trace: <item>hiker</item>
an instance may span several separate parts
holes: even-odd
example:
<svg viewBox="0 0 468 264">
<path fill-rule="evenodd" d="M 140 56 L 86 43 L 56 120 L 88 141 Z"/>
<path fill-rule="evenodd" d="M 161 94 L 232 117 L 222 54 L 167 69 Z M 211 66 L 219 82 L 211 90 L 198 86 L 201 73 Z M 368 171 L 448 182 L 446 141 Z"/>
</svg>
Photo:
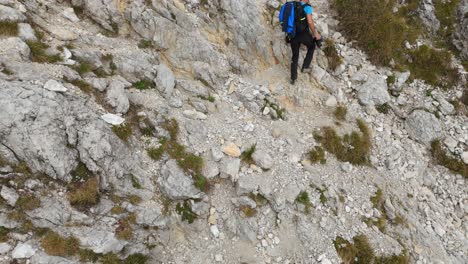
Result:
<svg viewBox="0 0 468 264">
<path fill-rule="evenodd" d="M 316 41 L 321 41 L 321 37 L 316 28 L 312 16 L 313 9 L 310 5 L 308 0 L 290 2 L 286 3 L 284 8 L 280 14 L 280 20 L 283 26 L 283 31 L 288 33 L 287 39 L 290 43 L 292 52 L 291 73 L 291 84 L 294 84 L 297 78 L 297 72 L 299 56 L 299 52 L 301 44 L 307 45 L 307 53 L 302 66 L 302 72 L 307 73 L 311 72 L 310 64 L 313 58 L 313 54 L 315 49 Z M 286 6 L 289 4 L 293 9 L 292 16 L 294 16 L 293 20 L 288 16 L 292 13 Z M 287 27 L 291 27 L 291 21 L 295 21 L 292 29 Z"/>
</svg>

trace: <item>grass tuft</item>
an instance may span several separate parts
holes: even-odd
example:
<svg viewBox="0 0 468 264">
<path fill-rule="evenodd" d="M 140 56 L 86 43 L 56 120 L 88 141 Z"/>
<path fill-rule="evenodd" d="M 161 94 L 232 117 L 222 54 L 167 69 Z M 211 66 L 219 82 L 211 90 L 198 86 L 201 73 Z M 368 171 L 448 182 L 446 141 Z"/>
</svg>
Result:
<svg viewBox="0 0 468 264">
<path fill-rule="evenodd" d="M 0 21 L 0 36 L 18 36 L 19 31 L 18 27 L 18 23 L 16 22 L 4 21 Z"/>
<path fill-rule="evenodd" d="M 334 114 L 335 118 L 339 121 L 345 121 L 346 119 L 347 111 L 348 111 L 346 106 L 342 105 L 338 105 L 340 106 L 337 106 L 334 112 Z"/>
<path fill-rule="evenodd" d="M 379 105 L 377 105 L 376 108 L 377 111 L 384 114 L 388 114 L 390 110 L 391 109 L 389 104 L 387 103 Z"/>
<path fill-rule="evenodd" d="M 247 205 L 242 205 L 244 206 L 240 206 L 239 209 L 246 217 L 250 218 L 256 215 L 256 213 L 257 213 L 255 209 Z"/>
<path fill-rule="evenodd" d="M 130 195 L 128 198 L 130 203 L 134 205 L 137 205 L 141 203 L 142 202 L 142 198 L 140 196 L 136 195 Z"/>
<path fill-rule="evenodd" d="M 426 45 L 423 45 L 415 50 L 408 53 L 411 59 L 411 63 L 409 65 L 413 77 L 424 80 L 430 84 L 442 86 L 443 88 L 447 88 L 456 83 L 459 79 L 459 77 L 457 69 L 451 66 L 451 54 L 447 51 L 438 51 Z"/>
<path fill-rule="evenodd" d="M 325 152 L 322 147 L 318 146 L 308 152 L 309 160 L 313 163 L 317 163 L 324 164 L 326 163 Z"/>
<path fill-rule="evenodd" d="M 73 236 L 65 238 L 56 233 L 52 231 L 48 231 L 44 236 L 41 241 L 41 245 L 45 251 L 49 255 L 66 257 L 75 255 L 79 250 L 79 240 Z"/>
<path fill-rule="evenodd" d="M 140 253 L 138 253 L 130 255 L 125 259 L 124 264 L 144 264 L 150 259 L 149 256 L 144 255 Z"/>
<path fill-rule="evenodd" d="M 305 212 L 308 214 L 310 212 L 310 208 L 312 205 L 310 201 L 309 196 L 307 192 L 308 191 L 301 191 L 297 197 L 296 198 L 296 202 L 304 205 L 305 207 Z"/>
<path fill-rule="evenodd" d="M 254 144 L 248 149 L 243 152 L 242 153 L 240 157 L 241 157 L 241 160 L 249 164 L 253 164 L 255 163 L 252 157 L 256 149 L 256 144 Z"/>
<path fill-rule="evenodd" d="M 443 166 L 447 168 L 452 172 L 460 174 L 466 178 L 468 178 L 468 165 L 463 162 L 462 160 L 449 156 L 443 148 L 441 143 L 440 140 L 434 140 L 431 144 L 431 153 L 434 160 L 437 164 Z"/>
<path fill-rule="evenodd" d="M 150 80 L 140 80 L 140 81 L 133 83 L 133 87 L 139 90 L 155 89 L 154 88 L 156 87 L 154 82 Z"/>
<path fill-rule="evenodd" d="M 78 251 L 78 255 L 81 262 L 89 262 L 96 263 L 102 255 L 103 254 L 93 253 L 95 252 L 89 249 L 81 249 Z"/>
<path fill-rule="evenodd" d="M 197 217 L 197 216 L 192 210 L 189 201 L 184 201 L 183 204 L 177 203 L 176 208 L 176 212 L 182 217 L 182 221 L 186 221 L 190 224 L 192 224 Z"/>
<path fill-rule="evenodd" d="M 335 42 L 331 39 L 326 39 L 325 42 L 325 46 L 323 50 L 328 60 L 328 67 L 331 71 L 335 71 L 343 62 L 342 58 L 338 55 L 338 52 L 335 46 Z"/>
<path fill-rule="evenodd" d="M 396 76 L 394 75 L 390 75 L 389 77 L 388 75 L 386 82 L 387 80 L 387 86 L 390 87 L 394 85 L 396 81 Z"/>
<path fill-rule="evenodd" d="M 31 195 L 23 195 L 19 197 L 15 205 L 15 207 L 21 210 L 22 211 L 30 211 L 40 207 L 41 203 L 40 199 L 38 197 Z"/>
<path fill-rule="evenodd" d="M 130 125 L 126 124 L 122 124 L 120 125 L 116 125 L 112 126 L 112 130 L 117 136 L 118 137 L 125 142 L 128 142 L 128 140 L 132 134 L 132 129 Z"/>
<path fill-rule="evenodd" d="M 136 189 L 142 189 L 142 187 L 138 179 L 139 178 L 137 178 L 133 175 L 131 175 L 132 187 Z"/>
<path fill-rule="evenodd" d="M 376 263 L 383 264 L 409 264 L 409 259 L 405 253 L 399 256 L 395 255 L 389 256 L 375 256 L 374 250 L 369 243 L 367 237 L 363 235 L 358 235 L 353 238 L 353 243 L 350 242 L 343 238 L 338 236 L 334 241 L 335 248 L 343 263 L 364 264 Z"/>
<path fill-rule="evenodd" d="M 214 97 L 210 95 L 207 97 L 202 95 L 198 95 L 197 97 L 203 100 L 205 100 L 213 103 L 215 102 L 215 98 Z"/>
<path fill-rule="evenodd" d="M 50 47 L 46 44 L 40 41 L 35 41 L 27 40 L 26 43 L 30 49 L 31 53 L 31 59 L 33 62 L 44 63 L 55 63 L 61 61 L 61 58 L 59 54 L 51 55 L 46 54 L 46 49 Z"/>
<path fill-rule="evenodd" d="M 80 162 L 79 162 L 77 166 L 71 173 L 73 182 L 78 182 L 89 179 L 89 178 L 93 176 L 92 172 L 88 170 L 88 169 L 84 163 Z"/>
<path fill-rule="evenodd" d="M 152 147 L 147 149 L 147 153 L 150 158 L 157 161 L 161 159 L 163 154 L 164 154 L 165 150 L 163 146 L 156 148 Z"/>
<path fill-rule="evenodd" d="M 0 243 L 8 241 L 8 238 L 9 230 L 2 226 L 0 226 Z"/>
<path fill-rule="evenodd" d="M 64 80 L 69 83 L 77 87 L 85 93 L 89 94 L 93 92 L 93 87 L 87 82 L 83 80 L 77 79 L 73 80 Z"/>
<path fill-rule="evenodd" d="M 210 187 L 208 180 L 202 175 L 200 174 L 195 174 L 195 175 L 193 178 L 194 182 L 194 186 L 198 189 L 203 192 L 208 192 Z"/>
<path fill-rule="evenodd" d="M 89 62 L 83 61 L 73 68 L 81 75 L 88 73 L 92 71 L 92 66 Z"/>
<path fill-rule="evenodd" d="M 153 46 L 152 42 L 148 40 L 143 39 L 141 40 L 140 40 L 138 44 L 138 48 L 143 49 L 153 48 Z"/>
<path fill-rule="evenodd" d="M 116 233 L 117 238 L 121 240 L 131 240 L 133 237 L 133 233 L 132 222 L 134 222 L 131 215 L 129 217 L 119 220 L 118 225 L 115 231 Z"/>
<path fill-rule="evenodd" d="M 334 129 L 330 127 L 324 127 L 321 134 L 317 133 L 314 134 L 315 139 L 322 144 L 325 149 L 336 156 L 338 160 L 351 163 L 355 165 L 364 165 L 369 163 L 369 156 L 372 145 L 370 133 L 369 129 L 363 120 L 358 119 L 357 122 L 360 132 L 353 132 L 340 137 Z"/>
<path fill-rule="evenodd" d="M 96 205 L 99 201 L 100 196 L 98 186 L 99 188 L 98 180 L 95 176 L 82 183 L 76 183 L 71 185 L 71 191 L 68 196 L 71 205 L 76 207 L 80 209 L 85 209 L 90 207 Z"/>
<path fill-rule="evenodd" d="M 119 264 L 120 262 L 120 261 L 117 255 L 113 253 L 107 253 L 109 254 L 105 254 L 100 260 L 100 263 L 103 264 Z"/>
</svg>

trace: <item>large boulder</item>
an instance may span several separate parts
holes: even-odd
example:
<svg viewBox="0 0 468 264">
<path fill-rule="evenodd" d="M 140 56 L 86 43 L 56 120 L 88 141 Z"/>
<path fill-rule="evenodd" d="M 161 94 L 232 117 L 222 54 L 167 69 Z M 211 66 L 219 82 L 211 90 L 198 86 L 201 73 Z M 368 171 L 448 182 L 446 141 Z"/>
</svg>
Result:
<svg viewBox="0 0 468 264">
<path fill-rule="evenodd" d="M 364 105 L 381 105 L 386 103 L 390 101 L 390 96 L 388 92 L 388 88 L 385 80 L 382 76 L 374 75 L 369 77 L 368 81 L 362 85 L 356 88 L 359 101 Z"/>
<path fill-rule="evenodd" d="M 80 245 L 85 248 L 91 250 L 96 253 L 101 254 L 112 253 L 116 253 L 120 252 L 127 243 L 126 241 L 119 240 L 115 237 L 114 233 L 110 231 L 105 229 L 101 230 L 95 226 L 93 227 L 74 227 L 66 229 L 71 232 L 80 241 Z"/>
<path fill-rule="evenodd" d="M 416 110 L 407 117 L 406 122 L 406 128 L 410 137 L 415 140 L 423 144 L 428 145 L 434 140 L 443 137 L 443 132 L 440 121 L 431 113 L 427 112 L 423 110 Z"/>
</svg>

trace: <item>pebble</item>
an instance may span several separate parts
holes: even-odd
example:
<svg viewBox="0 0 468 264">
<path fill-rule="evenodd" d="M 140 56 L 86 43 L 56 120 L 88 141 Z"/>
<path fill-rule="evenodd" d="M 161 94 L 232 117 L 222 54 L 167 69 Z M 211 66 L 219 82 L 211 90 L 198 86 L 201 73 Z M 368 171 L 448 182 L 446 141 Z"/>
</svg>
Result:
<svg viewBox="0 0 468 264">
<path fill-rule="evenodd" d="M 223 256 L 220 254 L 216 254 L 215 257 L 215 261 L 218 262 L 223 262 Z"/>
<path fill-rule="evenodd" d="M 223 146 L 222 151 L 223 152 L 227 155 L 233 157 L 239 157 L 241 154 L 241 152 L 238 146 L 235 144 L 231 142 L 230 142 Z"/>
<path fill-rule="evenodd" d="M 214 237 L 219 238 L 220 233 L 218 228 L 217 225 L 213 225 L 210 227 L 211 233 L 212 233 Z"/>
</svg>

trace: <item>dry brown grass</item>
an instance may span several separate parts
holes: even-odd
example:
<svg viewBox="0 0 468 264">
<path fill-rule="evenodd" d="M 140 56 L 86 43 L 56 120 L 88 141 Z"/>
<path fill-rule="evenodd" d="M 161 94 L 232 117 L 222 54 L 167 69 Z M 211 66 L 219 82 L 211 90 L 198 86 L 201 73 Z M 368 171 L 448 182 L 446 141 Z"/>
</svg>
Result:
<svg viewBox="0 0 468 264">
<path fill-rule="evenodd" d="M 97 204 L 99 201 L 100 196 L 98 179 L 95 176 L 82 183 L 76 183 L 70 186 L 71 191 L 68 196 L 71 205 L 76 207 L 80 209 L 86 209 Z"/>
<path fill-rule="evenodd" d="M 324 127 L 322 133 L 315 133 L 314 136 L 317 141 L 320 142 L 325 149 L 336 156 L 338 160 L 348 162 L 357 165 L 365 165 L 369 163 L 369 156 L 372 146 L 372 140 L 368 126 L 361 120 L 356 120 L 360 131 L 347 134 L 342 137 L 338 135 L 334 129 L 330 127 Z"/>
<path fill-rule="evenodd" d="M 65 257 L 68 256 L 72 256 L 78 253 L 80 244 L 78 239 L 74 237 L 69 237 L 65 238 L 56 233 L 52 231 L 48 231 L 44 236 L 41 241 L 41 245 L 45 251 L 48 255 Z"/>
<path fill-rule="evenodd" d="M 438 140 L 436 140 L 431 143 L 431 150 L 432 156 L 434 160 L 437 164 L 445 167 L 452 171 L 452 172 L 460 174 L 466 178 L 468 178 L 468 165 L 466 164 L 460 159 L 455 158 L 448 155 L 444 149 L 443 150 L 442 143 Z"/>
<path fill-rule="evenodd" d="M 347 110 L 346 106 L 340 105 L 338 106 L 337 106 L 334 112 L 334 114 L 335 118 L 339 121 L 344 121 L 346 120 Z"/>
<path fill-rule="evenodd" d="M 325 46 L 323 50 L 328 60 L 328 68 L 333 71 L 335 71 L 343 62 L 342 58 L 339 55 L 334 42 L 332 39 L 326 39 L 325 42 Z"/>
<path fill-rule="evenodd" d="M 0 36 L 17 36 L 18 34 L 18 24 L 17 22 L 1 21 L 0 22 Z"/>
</svg>

